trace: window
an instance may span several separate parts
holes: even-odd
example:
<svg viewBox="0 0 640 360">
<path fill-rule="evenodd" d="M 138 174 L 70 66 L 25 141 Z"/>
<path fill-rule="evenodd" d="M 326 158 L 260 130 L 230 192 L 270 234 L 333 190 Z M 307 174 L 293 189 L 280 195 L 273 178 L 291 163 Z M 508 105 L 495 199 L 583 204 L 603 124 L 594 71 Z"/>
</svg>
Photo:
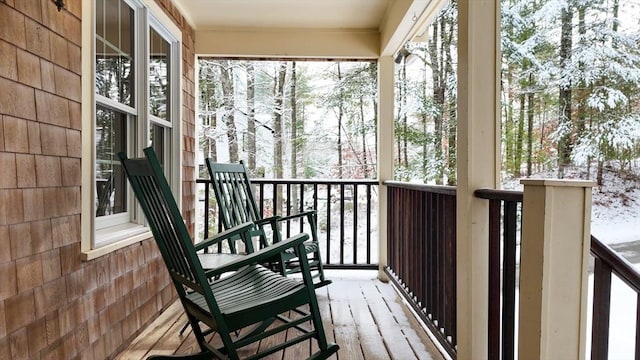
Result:
<svg viewBox="0 0 640 360">
<path fill-rule="evenodd" d="M 83 243 L 83 251 L 97 249 L 147 232 L 143 219 L 137 210 L 116 154 L 124 150 L 130 157 L 142 156 L 141 149 L 151 144 L 159 156 L 170 180 L 178 183 L 178 157 L 172 154 L 173 149 L 179 149 L 180 53 L 180 32 L 153 0 L 94 0 L 92 14 L 95 26 L 92 30 L 94 76 L 92 87 L 95 110 L 91 115 L 93 132 L 91 157 L 93 161 L 93 180 L 92 209 L 94 216 L 91 228 L 91 240 L 90 249 Z"/>
</svg>

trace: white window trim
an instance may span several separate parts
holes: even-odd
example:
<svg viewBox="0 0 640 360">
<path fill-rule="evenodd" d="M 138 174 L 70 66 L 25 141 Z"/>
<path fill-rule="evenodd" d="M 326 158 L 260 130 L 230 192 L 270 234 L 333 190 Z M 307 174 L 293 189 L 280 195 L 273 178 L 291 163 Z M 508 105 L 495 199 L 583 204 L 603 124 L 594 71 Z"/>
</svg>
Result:
<svg viewBox="0 0 640 360">
<path fill-rule="evenodd" d="M 96 221 L 94 205 L 95 181 L 95 144 L 94 146 L 96 101 L 100 95 L 95 95 L 95 76 L 88 74 L 95 74 L 95 47 L 94 43 L 95 33 L 95 1 L 83 2 L 82 25 L 82 73 L 86 75 L 82 77 L 82 156 L 81 227 L 81 256 L 83 260 L 91 260 L 132 244 L 148 239 L 152 236 L 149 229 L 145 225 L 131 222 L 96 231 Z M 170 183 L 175 184 L 174 191 L 179 207 L 182 196 L 181 176 L 182 132 L 182 31 L 153 0 L 136 0 L 145 7 L 141 13 L 147 19 L 145 29 L 151 26 L 162 35 L 176 39 L 175 46 L 171 46 L 171 62 L 175 61 L 175 71 L 171 72 L 171 82 L 177 87 L 177 91 L 171 91 L 171 104 L 177 104 L 169 109 L 174 120 L 170 128 L 171 140 L 166 158 L 170 160 L 173 168 L 167 169 Z M 148 92 L 146 73 L 148 69 L 148 58 L 147 67 L 143 69 L 136 69 L 138 75 L 145 79 L 136 90 Z M 148 143 L 148 127 L 139 137 L 140 144 Z M 137 111 L 149 111 L 146 101 L 142 104 L 136 104 Z M 134 109 L 122 104 L 122 110 L 129 112 Z M 96 237 L 100 239 L 100 247 L 94 247 Z M 155 118 L 150 117 L 148 123 L 157 122 Z M 142 54 L 137 50 L 136 56 L 138 60 Z M 129 154 L 129 156 L 141 156 L 141 154 Z M 148 32 L 140 35 L 148 37 Z M 141 217 L 140 208 L 136 212 Z M 110 102 L 115 108 L 119 106 Z M 133 193 L 129 198 L 133 201 Z"/>
</svg>

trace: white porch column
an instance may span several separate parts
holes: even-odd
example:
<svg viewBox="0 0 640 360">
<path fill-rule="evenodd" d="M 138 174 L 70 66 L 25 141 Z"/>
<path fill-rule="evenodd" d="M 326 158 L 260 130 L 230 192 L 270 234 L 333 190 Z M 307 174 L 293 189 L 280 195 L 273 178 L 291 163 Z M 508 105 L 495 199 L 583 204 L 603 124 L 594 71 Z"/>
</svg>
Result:
<svg viewBox="0 0 640 360">
<path fill-rule="evenodd" d="M 461 360 L 487 360 L 488 300 L 488 201 L 475 198 L 473 192 L 480 188 L 496 188 L 499 180 L 499 75 L 499 18 L 500 0 L 459 0 L 458 7 L 459 40 L 458 45 L 458 114 L 457 173 L 458 177 L 457 196 L 457 358 Z"/>
<path fill-rule="evenodd" d="M 591 201 L 591 188 L 596 184 L 590 181 L 571 180 L 528 179 L 520 181 L 524 186 L 523 217 L 523 227 L 521 249 L 519 319 L 519 360 L 585 359 L 586 341 L 587 288 L 590 241 Z"/>
<path fill-rule="evenodd" d="M 387 190 L 385 186 L 382 186 L 382 182 L 393 179 L 394 127 L 394 68 L 395 64 L 392 56 L 383 56 L 379 58 L 378 67 L 378 92 L 379 96 L 378 109 L 378 118 L 377 163 L 379 184 L 378 221 L 379 253 L 379 271 L 378 276 L 381 281 L 389 281 L 383 270 L 387 263 Z"/>
</svg>

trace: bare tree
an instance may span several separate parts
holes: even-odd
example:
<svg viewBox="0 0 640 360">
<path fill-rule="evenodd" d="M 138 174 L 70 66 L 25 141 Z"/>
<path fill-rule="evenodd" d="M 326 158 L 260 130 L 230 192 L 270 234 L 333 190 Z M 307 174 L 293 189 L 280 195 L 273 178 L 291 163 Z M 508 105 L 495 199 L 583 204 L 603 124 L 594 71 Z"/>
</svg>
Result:
<svg viewBox="0 0 640 360">
<path fill-rule="evenodd" d="M 231 62 L 228 60 L 223 60 L 221 63 L 221 79 L 223 94 L 223 102 L 224 108 L 223 113 L 223 117 L 226 127 L 226 132 L 229 145 L 229 158 L 230 162 L 238 162 L 238 143 L 236 126 L 235 121 L 235 102 L 234 79 L 234 74 Z"/>
<path fill-rule="evenodd" d="M 246 95 L 247 111 L 247 138 L 248 166 L 249 170 L 255 171 L 256 165 L 256 130 L 255 107 L 255 69 L 252 61 L 248 61 L 246 65 L 246 73 L 247 91 Z"/>
</svg>

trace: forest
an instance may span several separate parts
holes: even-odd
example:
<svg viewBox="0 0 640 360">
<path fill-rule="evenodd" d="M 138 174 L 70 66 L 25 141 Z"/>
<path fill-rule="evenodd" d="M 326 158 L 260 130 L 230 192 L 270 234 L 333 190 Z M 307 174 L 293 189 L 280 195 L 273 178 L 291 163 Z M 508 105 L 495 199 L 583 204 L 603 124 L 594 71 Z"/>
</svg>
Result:
<svg viewBox="0 0 640 360">
<path fill-rule="evenodd" d="M 502 2 L 501 31 L 501 121 L 502 175 L 505 180 L 546 172 L 560 178 L 576 175 L 603 182 L 605 170 L 638 177 L 640 170 L 640 24 L 637 15 L 640 0 L 506 0 Z M 377 140 L 377 63 L 358 61 L 316 61 L 225 59 L 200 59 L 199 66 L 200 149 L 203 157 L 232 162 L 244 159 L 254 176 L 280 178 L 376 178 Z M 396 180 L 456 185 L 456 91 L 457 46 L 456 1 L 443 8 L 432 24 L 405 46 L 406 54 L 396 65 L 395 176 Z"/>
</svg>

